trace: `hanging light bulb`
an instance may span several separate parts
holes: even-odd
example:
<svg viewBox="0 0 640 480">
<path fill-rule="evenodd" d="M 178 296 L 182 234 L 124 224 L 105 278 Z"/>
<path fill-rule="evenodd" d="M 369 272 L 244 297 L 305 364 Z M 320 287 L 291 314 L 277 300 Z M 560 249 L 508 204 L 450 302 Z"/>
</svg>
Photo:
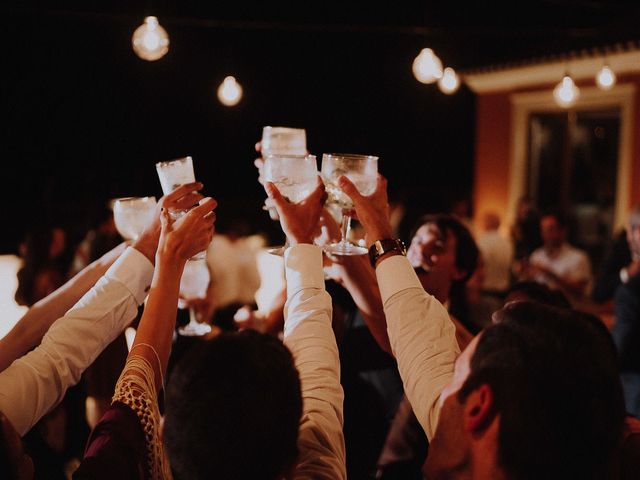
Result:
<svg viewBox="0 0 640 480">
<path fill-rule="evenodd" d="M 243 90 L 241 86 L 233 76 L 227 76 L 219 86 L 217 92 L 218 100 L 224 105 L 230 107 L 237 105 L 240 101 L 243 94 Z"/>
<path fill-rule="evenodd" d="M 554 89 L 553 94 L 557 104 L 563 107 L 568 107 L 574 104 L 578 99 L 580 92 L 573 80 L 567 73 Z"/>
<path fill-rule="evenodd" d="M 442 77 L 438 80 L 438 84 L 439 88 L 443 93 L 447 94 L 451 94 L 455 93 L 458 89 L 460 85 L 460 79 L 453 68 L 447 66 L 444 70 Z"/>
<path fill-rule="evenodd" d="M 443 73 L 442 61 L 436 56 L 432 49 L 428 48 L 424 48 L 415 59 L 413 63 L 413 72 L 416 79 L 422 83 L 428 84 L 436 81 L 442 77 Z"/>
<path fill-rule="evenodd" d="M 160 59 L 168 52 L 169 42 L 169 38 L 165 29 L 158 23 L 158 19 L 154 16 L 149 16 L 144 19 L 144 23 L 135 30 L 132 39 L 133 51 L 142 59 L 149 61 L 154 61 Z"/>
<path fill-rule="evenodd" d="M 616 81 L 616 75 L 606 63 L 599 71 L 596 76 L 596 82 L 599 88 L 605 90 L 609 90 L 615 85 Z"/>
</svg>

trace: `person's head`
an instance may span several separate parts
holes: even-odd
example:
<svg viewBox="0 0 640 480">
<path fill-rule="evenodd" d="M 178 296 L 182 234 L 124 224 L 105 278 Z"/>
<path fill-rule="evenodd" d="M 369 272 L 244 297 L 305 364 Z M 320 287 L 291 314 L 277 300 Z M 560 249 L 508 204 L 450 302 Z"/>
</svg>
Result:
<svg viewBox="0 0 640 480">
<path fill-rule="evenodd" d="M 170 377 L 166 394 L 166 411 L 163 439 L 176 479 L 232 478 L 237 479 L 277 479 L 295 465 L 297 454 L 297 438 L 302 409 L 302 403 L 299 377 L 289 350 L 275 338 L 252 331 L 244 331 L 239 333 L 225 333 L 194 347 L 178 364 Z"/>
<path fill-rule="evenodd" d="M 458 220 L 450 215 L 437 214 L 424 216 L 419 222 L 411 241 L 407 254 L 408 259 L 416 271 L 425 290 L 442 302 L 446 301 L 452 286 L 456 284 L 464 284 L 473 274 L 476 268 L 478 259 L 478 248 L 469 230 Z"/>
<path fill-rule="evenodd" d="M 522 281 L 516 283 L 509 288 L 504 303 L 506 305 L 512 302 L 523 301 L 530 301 L 560 308 L 571 308 L 571 304 L 567 298 L 561 290 L 551 288 L 544 284 L 532 281 Z"/>
<path fill-rule="evenodd" d="M 632 210 L 630 215 L 629 220 L 627 227 L 627 238 L 630 249 L 632 253 L 636 258 L 640 258 L 640 205 L 636 205 Z"/>
<path fill-rule="evenodd" d="M 550 213 L 543 215 L 540 221 L 540 231 L 545 248 L 558 248 L 566 241 L 567 235 L 567 225 L 563 216 L 556 213 Z"/>
<path fill-rule="evenodd" d="M 569 478 L 592 479 L 606 478 L 612 455 L 620 440 L 624 415 L 624 406 L 614 345 L 606 328 L 597 318 L 585 313 L 528 302 L 516 302 L 508 305 L 499 312 L 499 322 L 480 333 L 457 359 L 453 380 L 442 392 L 440 417 L 425 466 L 426 478 L 447 478 L 444 474 L 454 472 L 484 471 L 494 478 L 502 476 L 515 479 L 564 479 Z"/>
<path fill-rule="evenodd" d="M 32 459 L 26 453 L 23 447 L 21 439 L 11 423 L 4 414 L 0 411 L 0 478 L 4 479 L 19 480 L 30 480 L 34 478 L 34 467 Z"/>
</svg>

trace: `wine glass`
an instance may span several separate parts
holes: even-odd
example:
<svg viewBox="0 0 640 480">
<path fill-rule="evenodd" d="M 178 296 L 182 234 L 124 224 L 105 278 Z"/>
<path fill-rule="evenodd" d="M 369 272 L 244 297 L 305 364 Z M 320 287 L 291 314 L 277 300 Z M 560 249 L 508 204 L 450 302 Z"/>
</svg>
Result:
<svg viewBox="0 0 640 480">
<path fill-rule="evenodd" d="M 307 154 L 306 137 L 306 133 L 305 129 L 297 128 L 264 126 L 261 141 L 261 155 L 264 160 L 270 155 L 298 155 L 303 156 Z M 278 220 L 277 211 L 269 199 L 266 199 L 263 209 L 268 211 L 272 220 Z"/>
<path fill-rule="evenodd" d="M 268 155 L 265 160 L 263 171 L 264 180 L 274 183 L 282 195 L 291 203 L 298 203 L 302 201 L 316 188 L 317 166 L 316 157 L 313 155 Z M 285 243 L 284 247 L 280 247 L 270 250 L 270 254 L 283 255 L 288 245 Z"/>
<path fill-rule="evenodd" d="M 205 297 L 210 279 L 209 271 L 206 262 L 186 262 L 180 284 L 180 298 L 178 304 L 178 308 L 185 309 L 188 305 L 188 300 Z M 197 322 L 195 309 L 189 305 L 189 316 L 190 320 L 188 324 L 178 329 L 179 334 L 185 336 L 201 336 L 209 333 L 212 329 L 210 325 Z"/>
<path fill-rule="evenodd" d="M 157 204 L 155 196 L 149 197 L 127 197 L 115 199 L 113 203 L 113 211 L 116 228 L 122 237 L 126 240 L 137 240 L 144 230 L 153 220 Z"/>
<path fill-rule="evenodd" d="M 361 255 L 369 253 L 367 249 L 350 243 L 348 239 L 354 207 L 353 202 L 340 188 L 338 184 L 339 177 L 343 175 L 350 179 L 362 195 L 370 195 L 376 190 L 378 167 L 378 157 L 367 155 L 339 154 L 324 154 L 322 159 L 321 172 L 328 196 L 328 203 L 335 205 L 342 209 L 341 234 L 341 242 L 325 245 L 324 250 L 328 253 L 336 255 Z"/>
<path fill-rule="evenodd" d="M 192 157 L 188 156 L 173 160 L 160 162 L 156 163 L 156 167 L 163 192 L 166 195 L 182 185 L 195 182 L 195 176 L 193 166 Z M 169 209 L 169 214 L 174 221 L 187 213 L 188 209 L 177 210 L 175 209 Z M 190 260 L 204 260 L 206 256 L 206 250 L 195 254 Z"/>
</svg>

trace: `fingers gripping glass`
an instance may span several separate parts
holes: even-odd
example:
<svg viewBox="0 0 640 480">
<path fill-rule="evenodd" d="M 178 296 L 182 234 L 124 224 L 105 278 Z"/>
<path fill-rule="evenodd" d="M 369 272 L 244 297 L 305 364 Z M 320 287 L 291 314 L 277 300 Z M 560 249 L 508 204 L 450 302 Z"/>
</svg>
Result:
<svg viewBox="0 0 640 480">
<path fill-rule="evenodd" d="M 335 255 L 363 255 L 369 253 L 366 248 L 354 245 L 348 241 L 352 218 L 354 211 L 354 205 L 352 199 L 343 192 L 338 185 L 338 178 L 343 175 L 347 177 L 354 183 L 360 194 L 367 196 L 372 194 L 376 190 L 378 167 L 378 157 L 366 155 L 336 154 L 323 154 L 321 172 L 328 196 L 327 204 L 338 206 L 342 211 L 341 234 L 341 241 L 323 247 L 326 252 Z"/>
<path fill-rule="evenodd" d="M 167 195 L 180 186 L 195 182 L 195 176 L 193 166 L 192 157 L 188 156 L 181 158 L 157 163 L 156 167 L 158 175 L 164 195 Z M 174 221 L 185 215 L 189 209 L 173 209 L 169 208 L 169 214 Z M 206 250 L 195 254 L 190 260 L 204 260 L 206 256 Z"/>
<path fill-rule="evenodd" d="M 270 155 L 278 155 L 305 156 L 307 153 L 306 138 L 306 133 L 305 129 L 297 128 L 264 126 L 261 141 L 261 154 L 264 160 Z M 267 199 L 265 202 L 263 209 L 269 211 L 271 219 L 278 220 L 277 212 L 274 205 Z"/>
<path fill-rule="evenodd" d="M 299 203 L 305 199 L 316 187 L 317 167 L 316 157 L 313 155 L 270 155 L 266 157 L 264 165 L 264 177 L 266 181 L 271 182 L 277 187 L 282 196 L 286 198 L 290 203 Z M 285 250 L 288 245 L 286 243 L 285 246 L 270 250 L 269 252 L 276 255 L 283 255 Z"/>
</svg>

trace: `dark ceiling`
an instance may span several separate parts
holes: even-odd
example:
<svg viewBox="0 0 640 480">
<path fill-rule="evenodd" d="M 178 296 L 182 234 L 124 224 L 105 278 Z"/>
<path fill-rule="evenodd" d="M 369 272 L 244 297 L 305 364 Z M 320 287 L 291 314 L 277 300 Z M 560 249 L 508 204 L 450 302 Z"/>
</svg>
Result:
<svg viewBox="0 0 640 480">
<path fill-rule="evenodd" d="M 109 197 L 160 194 L 154 162 L 192 154 L 197 176 L 220 201 L 218 219 L 247 215 L 258 229 L 269 220 L 260 209 L 265 194 L 255 180 L 253 146 L 263 126 L 278 124 L 306 127 L 311 152 L 344 151 L 380 154 L 380 167 L 396 191 L 404 193 L 417 210 L 440 210 L 456 197 L 470 198 L 473 175 L 475 97 L 464 85 L 456 95 L 445 96 L 433 85 L 421 85 L 411 75 L 411 63 L 421 47 L 431 46 L 447 65 L 463 70 L 587 48 L 601 47 L 640 38 L 640 2 L 566 1 L 457 2 L 339 1 L 256 2 L 230 1 L 62 1 L 40 2 L 25 0 L 0 4 L 0 29 L 6 37 L 0 57 L 4 73 L 0 82 L 4 137 L 0 143 L 0 154 L 10 170 L 0 193 L 1 214 L 6 233 L 0 239 L 0 251 L 12 250 L 34 223 L 61 222 L 80 233 L 91 216 Z M 145 15 L 156 15 L 172 37 L 168 55 L 157 62 L 143 62 L 131 51 L 131 34 Z M 217 103 L 214 89 L 227 74 L 235 74 L 246 91 L 242 102 L 232 110 Z"/>
</svg>

